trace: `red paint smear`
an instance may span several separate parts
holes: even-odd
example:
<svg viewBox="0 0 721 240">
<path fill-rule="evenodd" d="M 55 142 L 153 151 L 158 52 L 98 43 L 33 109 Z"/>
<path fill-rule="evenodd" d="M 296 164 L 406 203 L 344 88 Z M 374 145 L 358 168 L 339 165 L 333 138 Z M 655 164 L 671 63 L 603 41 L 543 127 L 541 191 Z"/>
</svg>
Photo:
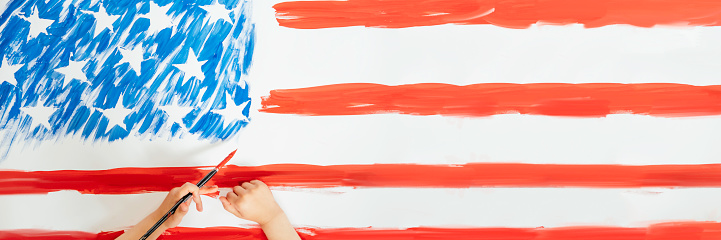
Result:
<svg viewBox="0 0 721 240">
<path fill-rule="evenodd" d="M 590 240 L 709 240 L 721 239 L 721 223 L 715 222 L 672 222 L 653 225 L 643 228 L 605 227 L 588 226 L 584 227 L 541 228 L 433 228 L 423 227 L 403 229 L 345 228 L 327 229 L 305 228 L 298 228 L 301 239 L 310 240 L 364 240 L 368 239 L 381 240 L 429 239 L 479 240 L 575 240 L 579 239 Z M 262 231 L 257 228 L 238 228 L 228 227 L 194 228 L 177 227 L 166 231 L 159 239 L 173 240 L 178 239 L 203 239 L 207 240 L 222 239 L 266 239 Z M 0 231 L 0 240 L 33 239 L 94 239 L 95 234 L 80 232 L 60 232 L 29 230 Z M 96 239 L 114 239 L 123 232 L 104 232 L 97 235 Z"/>
<path fill-rule="evenodd" d="M 380 187 L 455 188 L 482 187 L 575 187 L 608 188 L 669 187 L 721 187 L 721 164 L 693 165 L 650 165 L 640 166 L 618 165 L 582 165 L 469 163 L 460 165 L 375 164 L 371 165 L 337 165 L 325 166 L 294 164 L 269 165 L 253 167 L 227 166 L 214 177 L 209 184 L 229 188 L 250 180 L 259 179 L 271 186 L 306 188 L 349 187 Z M 123 168 L 103 170 L 17 171 L 12 170 L 0 171 L 0 194 L 38 194 L 64 190 L 74 190 L 88 194 L 119 194 L 142 193 L 156 191 L 167 191 L 186 182 L 192 182 L 202 177 L 205 171 L 195 167 L 164 167 L 160 168 Z"/>
<path fill-rule="evenodd" d="M 479 84 L 463 86 L 434 83 L 414 84 L 393 86 L 365 83 L 351 83 L 296 89 L 272 90 L 269 96 L 263 97 L 260 112 L 311 115 L 356 115 L 386 113 L 395 113 L 421 115 L 470 116 L 476 117 L 513 113 L 538 115 L 584 117 L 600 117 L 619 113 L 672 117 L 717 115 L 721 114 L 721 85 L 704 86 L 664 83 L 630 84 L 604 83 L 574 84 L 552 83 L 520 84 L 501 83 Z"/>
<path fill-rule="evenodd" d="M 220 192 L 218 191 L 213 192 L 204 194 L 201 194 L 212 198 L 216 198 L 216 199 L 220 197 Z"/>
<path fill-rule="evenodd" d="M 447 24 L 491 24 L 497 26 L 511 28 L 527 28 L 533 24 L 557 25 L 582 24 L 588 28 L 619 24 L 625 24 L 642 27 L 652 27 L 656 25 L 695 26 L 718 26 L 721 21 L 721 2 L 704 0 L 549 0 L 542 1 L 534 0 L 431 0 L 427 1 L 407 0 L 347 0 L 343 1 L 292 1 L 275 4 L 276 18 L 280 26 L 303 29 L 311 29 L 356 26 L 398 28 Z"/>
</svg>

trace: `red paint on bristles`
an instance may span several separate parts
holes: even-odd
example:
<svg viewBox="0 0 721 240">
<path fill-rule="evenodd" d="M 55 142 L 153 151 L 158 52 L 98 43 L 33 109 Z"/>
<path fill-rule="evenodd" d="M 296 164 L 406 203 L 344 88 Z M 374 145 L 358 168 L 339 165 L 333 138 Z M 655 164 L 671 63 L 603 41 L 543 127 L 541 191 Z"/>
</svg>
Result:
<svg viewBox="0 0 721 240">
<path fill-rule="evenodd" d="M 234 155 L 236 153 L 237 149 L 235 150 L 228 155 L 222 162 L 218 164 L 215 168 L 218 169 L 222 168 Z"/>
</svg>

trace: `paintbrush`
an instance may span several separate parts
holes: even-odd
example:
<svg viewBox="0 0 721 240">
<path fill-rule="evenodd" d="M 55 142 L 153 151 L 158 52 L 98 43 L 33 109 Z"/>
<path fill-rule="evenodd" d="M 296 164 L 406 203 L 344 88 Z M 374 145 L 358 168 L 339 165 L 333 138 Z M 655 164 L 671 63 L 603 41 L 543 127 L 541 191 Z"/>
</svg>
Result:
<svg viewBox="0 0 721 240">
<path fill-rule="evenodd" d="M 188 193 L 182 198 L 177 202 L 175 204 L 169 211 L 164 214 L 162 218 L 157 221 L 156 224 L 151 227 L 139 240 L 144 240 L 147 238 L 174 213 L 180 205 L 188 200 L 192 197 L 192 193 Z M 237 149 L 232 152 L 220 163 L 210 172 L 201 179 L 196 185 L 197 187 L 202 188 L 218 171 L 222 167 L 233 157 L 237 150 Z"/>
</svg>

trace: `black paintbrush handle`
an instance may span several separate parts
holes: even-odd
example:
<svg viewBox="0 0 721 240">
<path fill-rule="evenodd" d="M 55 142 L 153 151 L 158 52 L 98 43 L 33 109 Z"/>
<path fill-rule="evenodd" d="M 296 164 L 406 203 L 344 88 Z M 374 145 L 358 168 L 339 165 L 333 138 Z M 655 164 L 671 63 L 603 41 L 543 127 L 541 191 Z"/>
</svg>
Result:
<svg viewBox="0 0 721 240">
<path fill-rule="evenodd" d="M 192 193 L 188 193 L 184 196 L 167 212 L 141 237 L 140 240 L 145 240 L 167 220 L 171 215 L 175 213 L 177 209 L 180 205 L 188 200 L 192 197 Z M 205 183 L 206 183 L 217 173 L 217 169 L 214 169 L 209 173 L 195 185 L 199 187 L 199 188 L 203 187 Z"/>
<path fill-rule="evenodd" d="M 192 193 L 188 193 L 180 200 L 167 212 L 145 233 L 140 239 L 140 240 L 144 240 L 146 239 L 158 228 L 173 214 L 174 214 L 178 207 L 183 203 L 192 197 Z"/>
</svg>

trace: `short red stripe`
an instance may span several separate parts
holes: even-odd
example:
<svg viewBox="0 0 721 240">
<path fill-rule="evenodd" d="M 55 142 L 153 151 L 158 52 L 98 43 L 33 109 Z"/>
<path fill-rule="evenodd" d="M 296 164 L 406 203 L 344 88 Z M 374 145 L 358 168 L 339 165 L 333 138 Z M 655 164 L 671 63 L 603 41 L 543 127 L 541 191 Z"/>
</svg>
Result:
<svg viewBox="0 0 721 240">
<path fill-rule="evenodd" d="M 602 117 L 611 114 L 637 114 L 668 117 L 703 116 L 721 114 L 721 85 L 703 86 L 663 83 L 631 84 L 603 83 L 577 84 L 549 83 L 523 84 L 495 83 L 460 86 L 445 84 L 432 83 L 392 86 L 364 83 L 353 83 L 321 86 L 297 89 L 272 90 L 269 96 L 263 97 L 261 112 L 289 114 L 316 115 L 355 115 L 389 113 L 396 113 L 416 115 L 439 115 L 477 117 L 513 113 L 555 116 L 588 117 Z"/>
<path fill-rule="evenodd" d="M 471 163 L 460 165 L 424 165 L 402 164 L 346 165 L 321 166 L 294 164 L 269 165 L 254 167 L 242 167 L 231 165 L 222 168 L 209 184 L 216 184 L 221 187 L 231 187 L 253 179 L 259 179 L 272 186 L 308 188 L 347 187 L 400 187 L 457 188 L 480 187 L 575 187 L 608 188 L 669 187 L 721 187 L 721 164 L 697 165 L 652 165 L 638 166 L 616 165 L 575 165 Z M 76 190 L 83 193 L 98 194 L 121 194 L 166 191 L 185 182 L 196 182 L 209 170 L 193 167 L 160 167 L 158 168 L 123 168 L 104 170 L 16 171 L 8 170 L 0 172 L 0 194 L 34 194 L 65 190 Z"/>
<path fill-rule="evenodd" d="M 590 240 L 664 240 L 668 239 L 699 240 L 721 239 L 721 223 L 713 222 L 672 222 L 653 225 L 641 228 L 605 227 L 589 226 L 553 228 L 437 228 L 422 227 L 405 229 L 344 228 L 332 229 L 298 228 L 302 239 L 309 240 L 335 240 L 339 239 L 350 240 L 364 240 L 368 239 L 383 240 L 428 239 L 485 240 L 575 240 L 579 239 Z M 205 239 L 209 240 L 220 239 L 266 239 L 260 229 L 235 228 L 229 227 L 195 228 L 178 227 L 169 230 L 158 239 Z M 85 232 L 22 230 L 6 230 L 0 232 L 0 240 L 39 239 L 114 239 L 123 232 L 104 232 L 97 235 Z"/>
<path fill-rule="evenodd" d="M 46 240 L 53 240 L 76 239 L 94 239 L 98 236 L 103 234 L 98 234 L 86 232 L 76 231 L 57 231 L 49 230 L 27 229 L 20 229 L 16 230 L 0 230 L 0 239 L 3 240 Z"/>
<path fill-rule="evenodd" d="M 550 0 L 543 1 L 529 0 L 434 0 L 428 1 L 406 0 L 347 0 L 343 1 L 292 1 L 275 4 L 277 20 L 281 26 L 304 29 L 309 29 L 356 26 L 398 28 L 447 24 L 488 24 L 511 28 L 526 28 L 533 24 L 562 25 L 578 23 L 590 28 L 616 24 L 625 24 L 643 27 L 652 27 L 656 25 L 695 26 L 718 26 L 721 22 L 721 2 L 704 0 Z"/>
</svg>

